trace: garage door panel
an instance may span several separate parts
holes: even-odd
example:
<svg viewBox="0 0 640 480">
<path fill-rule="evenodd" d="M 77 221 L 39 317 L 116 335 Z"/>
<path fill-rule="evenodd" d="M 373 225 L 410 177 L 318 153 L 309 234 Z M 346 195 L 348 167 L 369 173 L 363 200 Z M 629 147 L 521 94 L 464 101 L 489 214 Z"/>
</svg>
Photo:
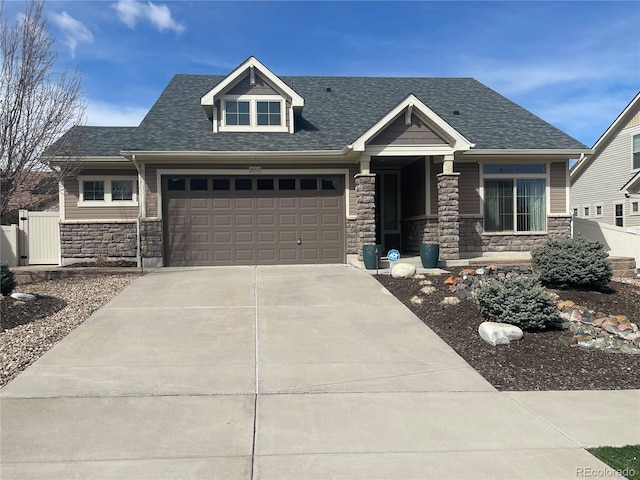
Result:
<svg viewBox="0 0 640 480">
<path fill-rule="evenodd" d="M 236 210 L 254 210 L 255 208 L 254 202 L 252 198 L 236 198 L 233 204 L 233 208 Z M 247 192 L 243 192 L 244 195 Z"/>
<path fill-rule="evenodd" d="M 296 198 L 290 197 L 292 198 L 288 198 L 284 197 L 286 198 L 279 198 L 277 199 L 277 203 L 278 209 L 296 209 L 297 207 Z"/>
<path fill-rule="evenodd" d="M 164 190 L 168 264 L 173 265 L 220 265 L 251 264 L 344 263 L 345 233 L 344 193 L 340 188 L 336 190 L 300 190 L 301 180 L 296 180 L 297 190 L 256 190 L 258 183 L 254 180 L 252 184 L 255 190 L 193 191 L 170 191 Z M 296 243 L 299 237 L 302 244 Z M 231 185 L 236 185 L 232 178 Z"/>
<path fill-rule="evenodd" d="M 239 244 L 254 244 L 255 242 L 255 232 L 253 231 L 236 231 L 235 234 L 234 239 L 235 237 L 235 242 Z"/>
<path fill-rule="evenodd" d="M 258 214 L 257 217 L 257 225 L 259 228 L 264 227 L 271 227 L 275 226 L 275 223 L 276 215 L 272 213 L 270 214 Z"/>
<path fill-rule="evenodd" d="M 276 243 L 276 232 L 275 230 L 271 230 L 269 231 L 258 231 L 257 234 L 257 239 L 259 244 L 262 244 L 267 243 L 275 245 Z"/>
<path fill-rule="evenodd" d="M 237 214 L 234 216 L 235 220 L 235 225 L 241 227 L 254 226 L 254 215 L 250 214 Z"/>
<path fill-rule="evenodd" d="M 232 218 L 231 214 L 212 214 L 212 225 L 215 227 L 227 227 L 231 226 L 232 222 Z"/>
<path fill-rule="evenodd" d="M 230 231 L 214 231 L 213 234 L 213 242 L 216 244 L 231 244 L 232 240 L 232 232 Z"/>
</svg>

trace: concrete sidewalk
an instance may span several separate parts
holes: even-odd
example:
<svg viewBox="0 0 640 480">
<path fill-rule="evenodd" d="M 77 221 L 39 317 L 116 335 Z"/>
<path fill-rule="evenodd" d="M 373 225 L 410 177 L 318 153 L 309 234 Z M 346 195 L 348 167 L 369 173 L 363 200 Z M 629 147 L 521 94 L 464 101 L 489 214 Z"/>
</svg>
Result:
<svg viewBox="0 0 640 480">
<path fill-rule="evenodd" d="M 343 266 L 296 266 L 288 267 L 166 268 L 141 277 L 2 390 L 1 478 L 100 478 L 345 479 L 506 478 L 576 478 L 586 471 L 606 472 L 610 469 L 582 449 L 586 446 L 640 443 L 640 391 L 600 392 L 498 392 L 366 272 Z"/>
</svg>

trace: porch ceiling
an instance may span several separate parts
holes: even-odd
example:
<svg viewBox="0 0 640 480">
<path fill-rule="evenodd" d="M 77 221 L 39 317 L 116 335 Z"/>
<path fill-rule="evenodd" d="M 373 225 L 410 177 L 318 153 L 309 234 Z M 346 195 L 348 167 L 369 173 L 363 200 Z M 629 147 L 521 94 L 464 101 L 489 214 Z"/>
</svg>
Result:
<svg viewBox="0 0 640 480">
<path fill-rule="evenodd" d="M 424 159 L 424 156 L 376 156 L 371 158 L 371 169 L 398 169 L 403 167 L 419 159 Z"/>
</svg>

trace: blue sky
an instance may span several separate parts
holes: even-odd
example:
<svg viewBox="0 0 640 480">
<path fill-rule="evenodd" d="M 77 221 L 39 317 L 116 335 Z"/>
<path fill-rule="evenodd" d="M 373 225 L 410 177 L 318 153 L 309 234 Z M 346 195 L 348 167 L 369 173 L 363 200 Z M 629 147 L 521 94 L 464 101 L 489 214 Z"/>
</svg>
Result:
<svg viewBox="0 0 640 480">
<path fill-rule="evenodd" d="M 111 0 L 107 1 L 49 1 L 44 5 L 60 66 L 81 69 L 87 104 L 87 125 L 137 125 L 175 73 L 226 74 L 252 54 L 278 75 L 324 75 L 473 77 L 588 145 L 592 145 L 640 89 L 640 1 L 551 1 L 529 2 L 524 1 L 350 2 L 265 1 L 257 2 L 168 1 Z M 25 8 L 23 1 L 5 3 L 6 13 L 13 17 Z"/>
</svg>

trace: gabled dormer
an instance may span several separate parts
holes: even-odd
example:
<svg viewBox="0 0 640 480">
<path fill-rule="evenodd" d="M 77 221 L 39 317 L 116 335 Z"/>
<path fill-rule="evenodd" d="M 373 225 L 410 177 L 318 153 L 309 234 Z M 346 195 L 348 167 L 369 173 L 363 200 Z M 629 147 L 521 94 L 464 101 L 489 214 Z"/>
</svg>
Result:
<svg viewBox="0 0 640 480">
<path fill-rule="evenodd" d="M 294 133 L 295 129 L 294 121 L 295 115 L 301 113 L 305 100 L 253 56 L 239 66 L 209 92 L 201 98 L 201 103 L 212 122 L 214 133 L 223 132 L 283 132 Z"/>
</svg>

